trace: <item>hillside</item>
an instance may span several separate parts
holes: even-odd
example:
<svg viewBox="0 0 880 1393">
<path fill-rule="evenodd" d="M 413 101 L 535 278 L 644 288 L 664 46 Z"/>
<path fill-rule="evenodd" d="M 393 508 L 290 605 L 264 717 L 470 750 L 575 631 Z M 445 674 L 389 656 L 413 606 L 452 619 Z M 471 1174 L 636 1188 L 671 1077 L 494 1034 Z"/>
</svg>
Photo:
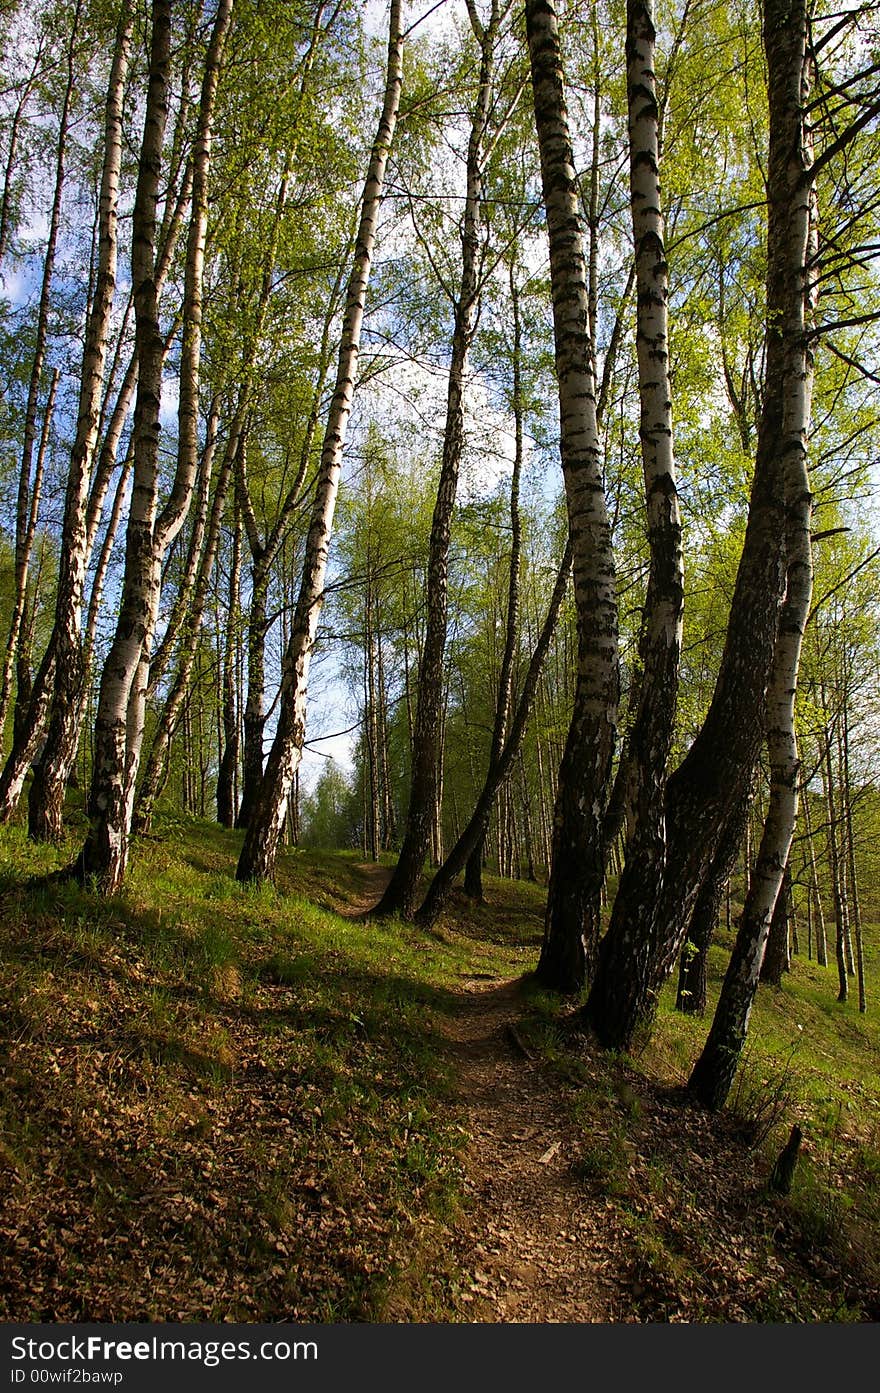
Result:
<svg viewBox="0 0 880 1393">
<path fill-rule="evenodd" d="M 638 1058 L 606 1057 L 566 1028 L 565 1009 L 528 986 L 541 930 L 541 892 L 533 885 L 488 879 L 488 903 L 476 910 L 458 901 L 434 933 L 354 917 L 376 899 L 386 872 L 349 854 L 287 851 L 274 889 L 247 890 L 231 879 L 241 838 L 206 822 L 163 818 L 137 847 L 125 893 L 105 901 L 51 877 L 72 849 L 33 848 L 18 827 L 0 832 L 3 1036 L 0 1070 L 0 1314 L 5 1320 L 582 1321 L 842 1321 L 880 1319 L 877 1225 L 880 1206 L 880 1012 L 838 1006 L 817 968 L 799 959 L 781 991 L 761 991 L 746 1060 L 731 1108 L 718 1119 L 688 1106 L 681 1085 L 706 1026 L 677 1016 L 664 1000 L 655 1041 Z M 766 1189 L 772 1161 L 796 1117 L 806 1130 L 805 1150 L 788 1199 Z M 866 932 L 869 983 L 878 983 L 877 927 Z M 724 958 L 721 943 L 713 951 L 713 989 Z"/>
</svg>

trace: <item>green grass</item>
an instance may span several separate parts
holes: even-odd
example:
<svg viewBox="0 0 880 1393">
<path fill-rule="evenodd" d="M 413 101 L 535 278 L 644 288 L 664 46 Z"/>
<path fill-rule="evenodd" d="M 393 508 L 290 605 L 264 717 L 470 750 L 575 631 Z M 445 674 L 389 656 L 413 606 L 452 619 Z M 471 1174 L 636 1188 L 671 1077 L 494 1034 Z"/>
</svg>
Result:
<svg viewBox="0 0 880 1393">
<path fill-rule="evenodd" d="M 455 986 L 468 971 L 511 976 L 523 971 L 528 957 L 508 929 L 492 943 L 341 917 L 331 908 L 365 893 L 356 857 L 294 852 L 283 857 L 277 887 L 239 887 L 232 877 L 241 838 L 213 824 L 159 819 L 154 835 L 137 843 L 124 893 L 106 902 L 74 885 L 40 879 L 70 859 L 73 848 L 34 848 L 17 828 L 0 832 L 3 955 L 0 978 L 11 1027 L 0 1069 L 0 1159 L 6 1190 L 0 1306 L 5 1319 L 236 1319 L 359 1320 L 455 1318 L 442 1228 L 459 1205 L 461 1132 L 450 1109 L 450 1079 L 437 1022 L 456 1007 Z"/>
<path fill-rule="evenodd" d="M 0 990 L 5 1007 L 0 1065 L 0 1317 L 18 1320 L 467 1320 L 450 1232 L 463 1209 L 462 1144 L 442 1020 L 459 1009 L 462 977 L 523 977 L 536 963 L 544 896 L 537 886 L 487 879 L 489 903 L 475 908 L 456 898 L 434 931 L 342 915 L 379 892 L 357 853 L 288 851 L 281 860 L 277 886 L 243 887 L 232 879 L 241 838 L 208 822 L 166 816 L 136 845 L 124 893 L 108 901 L 47 875 L 71 861 L 75 847 L 33 847 L 19 828 L 0 829 Z M 548 1068 L 547 1083 L 565 1099 L 576 1146 L 569 1156 L 571 1183 L 605 1215 L 621 1286 L 637 1320 L 864 1320 L 877 1280 L 880 1213 L 880 1002 L 837 1004 L 834 974 L 798 958 L 781 991 L 761 987 L 733 1105 L 719 1120 L 684 1104 L 682 1087 L 704 1038 L 725 963 L 724 943 L 711 949 L 709 1013 L 702 1022 L 675 1013 L 673 983 L 664 992 L 652 1041 L 636 1058 L 602 1054 L 568 1028 L 569 1007 L 524 979 L 519 1037 Z M 772 1161 L 795 1118 L 807 1137 L 791 1197 L 770 1195 L 766 1183 Z M 880 931 L 866 929 L 869 992 L 880 976 Z"/>
<path fill-rule="evenodd" d="M 526 1015 L 519 1028 L 522 1039 L 546 1061 L 566 1098 L 578 1139 L 570 1173 L 590 1196 L 604 1198 L 610 1224 L 618 1226 L 636 1307 L 643 1319 L 796 1321 L 877 1319 L 880 1308 L 880 959 L 880 928 L 870 924 L 864 932 L 869 1010 L 860 1015 L 855 990 L 846 1004 L 837 1003 L 837 973 L 797 956 L 781 990 L 760 986 L 742 1063 L 725 1113 L 716 1118 L 688 1104 L 684 1088 L 708 1031 L 733 939 L 722 932 L 710 953 L 708 1006 L 702 1020 L 675 1011 L 675 979 L 665 985 L 651 1039 L 632 1056 L 605 1054 L 572 1027 L 572 1006 L 534 988 L 525 991 Z M 767 1189 L 773 1162 L 796 1120 L 803 1128 L 804 1142 L 791 1195 L 783 1198 Z"/>
</svg>

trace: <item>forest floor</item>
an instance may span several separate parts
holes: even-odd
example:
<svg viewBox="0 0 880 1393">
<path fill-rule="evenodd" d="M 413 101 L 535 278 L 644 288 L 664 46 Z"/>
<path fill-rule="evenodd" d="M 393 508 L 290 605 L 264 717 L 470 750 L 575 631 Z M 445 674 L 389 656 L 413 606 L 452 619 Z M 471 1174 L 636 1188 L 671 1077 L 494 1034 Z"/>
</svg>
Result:
<svg viewBox="0 0 880 1393">
<path fill-rule="evenodd" d="M 364 919 L 388 873 L 349 854 L 288 852 L 275 889 L 249 890 L 231 880 L 238 841 L 210 824 L 170 818 L 139 843 L 125 893 L 109 902 L 50 877 L 72 849 L 33 848 L 17 827 L 0 833 L 0 997 L 5 1008 L 0 1045 L 0 1318 L 23 1320 L 251 1320 L 424 1322 L 860 1321 L 880 1319 L 877 1219 L 880 1215 L 880 1016 L 838 1006 L 815 965 L 799 963 L 782 993 L 761 993 L 748 1057 L 730 1108 L 718 1118 L 690 1106 L 682 1084 L 705 1027 L 662 1006 L 654 1043 L 638 1057 L 607 1057 L 567 1027 L 569 1011 L 529 982 L 542 924 L 539 887 L 489 880 L 486 905 L 456 899 L 434 933 Z M 766 1187 L 773 1158 L 796 1118 L 808 1136 L 791 1197 Z M 720 943 L 711 969 L 715 991 L 724 952 Z M 872 982 L 877 945 L 869 934 Z"/>
</svg>

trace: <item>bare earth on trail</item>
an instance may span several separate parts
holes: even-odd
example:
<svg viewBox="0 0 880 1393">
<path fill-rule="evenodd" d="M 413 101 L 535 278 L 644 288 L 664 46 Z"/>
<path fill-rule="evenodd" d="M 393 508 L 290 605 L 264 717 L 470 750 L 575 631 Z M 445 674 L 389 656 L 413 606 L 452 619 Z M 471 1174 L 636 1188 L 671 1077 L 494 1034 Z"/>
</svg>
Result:
<svg viewBox="0 0 880 1393">
<path fill-rule="evenodd" d="M 523 979 L 481 975 L 474 965 L 435 1020 L 448 1045 L 457 1117 L 468 1139 L 462 1155 L 464 1203 L 446 1238 L 462 1277 L 454 1301 L 457 1320 L 535 1323 L 825 1321 L 847 1319 L 848 1309 L 861 1309 L 860 1319 L 876 1319 L 880 1304 L 875 1276 L 856 1270 L 852 1248 L 833 1261 L 785 1198 L 768 1191 L 769 1158 L 749 1142 L 735 1116 L 714 1116 L 693 1105 L 680 1081 L 657 1075 L 649 1062 L 610 1057 L 584 1036 L 570 1034 L 563 1013 L 546 1034 Z M 358 866 L 363 885 L 348 912 L 361 913 L 378 899 L 389 871 L 383 866 Z M 490 936 L 497 942 L 504 910 L 486 905 L 491 918 Z"/>
<path fill-rule="evenodd" d="M 571 1117 L 543 1067 L 522 1042 L 515 1025 L 522 1012 L 518 980 L 507 981 L 474 976 L 462 980 L 460 1009 L 439 1019 L 439 1029 L 448 1038 L 461 1121 L 469 1138 L 465 1153 L 466 1213 L 454 1229 L 453 1242 L 459 1264 L 472 1281 L 461 1297 L 464 1319 L 483 1322 L 602 1322 L 626 1319 L 619 1308 L 618 1256 L 613 1256 L 612 1219 L 603 1197 L 592 1196 L 570 1170 L 576 1145 Z M 380 897 L 389 876 L 389 867 L 364 862 L 354 868 L 363 879 L 363 889 L 343 912 L 352 915 L 363 913 Z"/>
<path fill-rule="evenodd" d="M 462 1298 L 473 1303 L 471 1317 L 475 1321 L 558 1322 L 591 1322 L 620 1320 L 615 1280 L 604 1273 L 612 1242 L 604 1200 L 591 1196 L 571 1174 L 568 1136 L 571 1126 L 555 1099 L 539 1063 L 526 1057 L 516 1031 L 518 982 L 465 980 L 461 1014 L 444 1023 L 455 1063 L 457 1087 L 469 1136 L 466 1188 L 470 1201 L 466 1225 L 456 1231 L 456 1245 L 462 1266 L 472 1274 L 472 1290 Z"/>
</svg>

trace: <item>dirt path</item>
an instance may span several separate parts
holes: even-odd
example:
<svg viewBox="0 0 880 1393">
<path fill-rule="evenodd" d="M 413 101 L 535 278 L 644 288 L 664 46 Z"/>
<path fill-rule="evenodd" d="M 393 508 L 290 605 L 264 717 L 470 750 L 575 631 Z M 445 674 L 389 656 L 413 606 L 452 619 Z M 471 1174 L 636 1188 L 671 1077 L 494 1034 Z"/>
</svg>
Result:
<svg viewBox="0 0 880 1393">
<path fill-rule="evenodd" d="M 468 1134 L 464 1187 L 468 1200 L 465 1216 L 454 1229 L 453 1242 L 460 1265 L 471 1281 L 462 1298 L 468 1318 L 477 1322 L 599 1322 L 627 1320 L 621 1309 L 618 1238 L 610 1207 L 571 1173 L 570 1164 L 574 1151 L 572 1122 L 539 1061 L 528 1056 L 515 1029 L 520 1013 L 516 982 L 475 976 L 462 979 L 459 1011 L 439 1019 L 453 1059 L 462 1122 Z M 355 868 L 363 878 L 363 889 L 344 912 L 361 914 L 379 898 L 390 875 L 389 867 L 364 862 Z"/>
<path fill-rule="evenodd" d="M 556 1102 L 538 1061 L 526 1057 L 516 1035 L 516 983 L 472 979 L 463 982 L 461 1013 L 443 1023 L 455 1062 L 464 1121 L 470 1136 L 465 1187 L 470 1199 L 466 1219 L 456 1232 L 456 1249 L 463 1268 L 473 1279 L 466 1297 L 474 1321 L 559 1322 L 623 1321 L 616 1277 L 614 1224 L 608 1207 L 571 1174 L 571 1123 Z"/>
</svg>

